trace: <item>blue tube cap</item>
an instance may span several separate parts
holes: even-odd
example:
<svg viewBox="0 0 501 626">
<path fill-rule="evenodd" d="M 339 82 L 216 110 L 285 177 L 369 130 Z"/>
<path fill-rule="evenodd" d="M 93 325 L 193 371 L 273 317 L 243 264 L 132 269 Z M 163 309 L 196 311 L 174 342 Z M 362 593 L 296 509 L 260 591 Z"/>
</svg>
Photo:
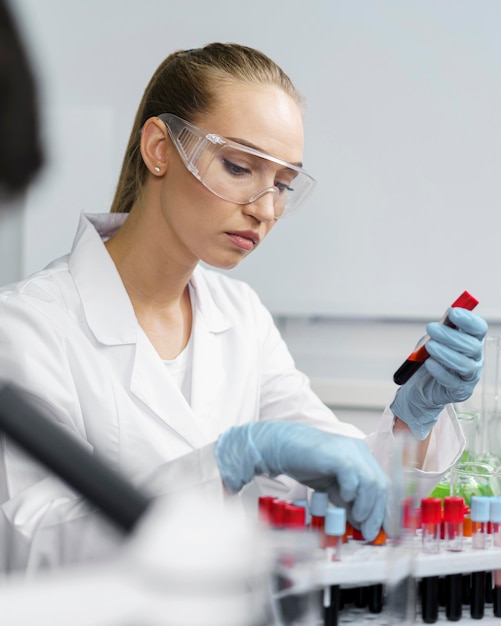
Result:
<svg viewBox="0 0 501 626">
<path fill-rule="evenodd" d="M 490 498 L 486 496 L 472 496 L 470 504 L 470 517 L 472 521 L 479 522 L 489 522 Z"/>
<path fill-rule="evenodd" d="M 325 535 L 336 536 L 341 536 L 345 534 L 346 530 L 346 512 L 344 508 L 339 508 L 329 507 L 326 511 L 324 529 Z"/>
<path fill-rule="evenodd" d="M 328 498 L 327 493 L 323 492 L 314 491 L 311 496 L 310 509 L 311 516 L 324 517 L 328 506 Z"/>
<path fill-rule="evenodd" d="M 501 523 L 501 496 L 494 496 L 490 498 L 490 521 L 493 523 Z"/>
</svg>

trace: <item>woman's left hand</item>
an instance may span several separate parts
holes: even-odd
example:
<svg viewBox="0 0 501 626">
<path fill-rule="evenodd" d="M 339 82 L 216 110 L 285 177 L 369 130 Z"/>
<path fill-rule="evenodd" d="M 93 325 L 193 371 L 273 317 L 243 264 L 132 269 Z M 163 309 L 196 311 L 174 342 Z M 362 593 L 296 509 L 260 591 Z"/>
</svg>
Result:
<svg viewBox="0 0 501 626">
<path fill-rule="evenodd" d="M 418 440 L 426 439 L 437 420 L 440 413 L 446 404 L 464 401 L 470 397 L 481 375 L 483 364 L 483 341 L 488 328 L 484 319 L 468 310 L 457 307 L 449 309 L 448 318 L 455 328 L 436 322 L 428 324 L 427 331 L 430 338 L 426 344 L 426 349 L 430 356 L 413 376 L 399 389 L 391 406 L 393 414 L 407 424 Z"/>
</svg>

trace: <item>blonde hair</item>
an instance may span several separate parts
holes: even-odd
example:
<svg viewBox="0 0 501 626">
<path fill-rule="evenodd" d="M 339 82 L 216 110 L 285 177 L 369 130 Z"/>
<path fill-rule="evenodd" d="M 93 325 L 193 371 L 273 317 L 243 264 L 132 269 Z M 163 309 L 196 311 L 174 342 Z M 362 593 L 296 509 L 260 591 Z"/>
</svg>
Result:
<svg viewBox="0 0 501 626">
<path fill-rule="evenodd" d="M 147 119 L 165 112 L 172 113 L 188 121 L 194 122 L 197 116 L 214 108 L 217 104 L 217 86 L 222 82 L 239 81 L 251 85 L 270 84 L 278 86 L 302 107 L 303 101 L 290 79 L 280 67 L 262 52 L 252 48 L 232 43 L 211 43 L 202 48 L 178 51 L 168 56 L 156 70 L 145 90 L 137 112 L 125 154 L 117 187 L 110 212 L 129 212 L 137 198 L 144 184 L 146 176 L 146 168 L 140 152 L 140 135 L 141 129 Z"/>
</svg>

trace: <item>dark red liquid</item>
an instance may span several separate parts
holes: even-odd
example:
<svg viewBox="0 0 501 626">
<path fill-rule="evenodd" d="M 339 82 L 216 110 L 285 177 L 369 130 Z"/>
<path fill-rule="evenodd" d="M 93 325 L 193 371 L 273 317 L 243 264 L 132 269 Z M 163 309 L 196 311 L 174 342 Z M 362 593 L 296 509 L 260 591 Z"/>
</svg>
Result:
<svg viewBox="0 0 501 626">
<path fill-rule="evenodd" d="M 424 361 L 414 361 L 407 359 L 398 369 L 394 374 L 393 378 L 394 382 L 398 385 L 402 385 L 409 380 L 412 376 L 422 365 Z"/>
<path fill-rule="evenodd" d="M 459 621 L 462 615 L 462 608 L 463 592 L 462 590 L 463 574 L 452 574 L 447 576 L 446 577 L 446 616 L 448 621 Z"/>
<path fill-rule="evenodd" d="M 495 617 L 501 617 L 501 587 L 494 587 L 493 592 L 493 612 Z"/>
<path fill-rule="evenodd" d="M 471 576 L 471 591 L 470 614 L 473 619 L 482 619 L 484 615 L 485 599 L 485 572 L 473 572 Z"/>
<path fill-rule="evenodd" d="M 430 577 L 426 577 L 421 580 L 421 598 L 422 618 L 424 623 L 435 623 L 438 618 L 439 607 L 438 596 L 438 576 L 432 576 Z"/>
</svg>

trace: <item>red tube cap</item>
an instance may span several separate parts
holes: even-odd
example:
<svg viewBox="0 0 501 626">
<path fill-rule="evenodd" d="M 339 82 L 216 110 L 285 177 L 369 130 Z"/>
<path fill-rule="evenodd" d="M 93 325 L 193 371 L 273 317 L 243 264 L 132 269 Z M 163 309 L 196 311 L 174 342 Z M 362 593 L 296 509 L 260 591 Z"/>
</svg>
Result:
<svg viewBox="0 0 501 626">
<path fill-rule="evenodd" d="M 464 501 L 462 497 L 456 496 L 449 496 L 444 498 L 444 523 L 462 523 L 464 520 Z"/>
<path fill-rule="evenodd" d="M 301 528 L 305 527 L 305 511 L 304 507 L 297 506 L 292 504 L 287 504 L 284 508 L 284 525 L 288 528 Z"/>
<path fill-rule="evenodd" d="M 421 500 L 422 524 L 441 524 L 441 498 L 425 498 Z"/>
</svg>

